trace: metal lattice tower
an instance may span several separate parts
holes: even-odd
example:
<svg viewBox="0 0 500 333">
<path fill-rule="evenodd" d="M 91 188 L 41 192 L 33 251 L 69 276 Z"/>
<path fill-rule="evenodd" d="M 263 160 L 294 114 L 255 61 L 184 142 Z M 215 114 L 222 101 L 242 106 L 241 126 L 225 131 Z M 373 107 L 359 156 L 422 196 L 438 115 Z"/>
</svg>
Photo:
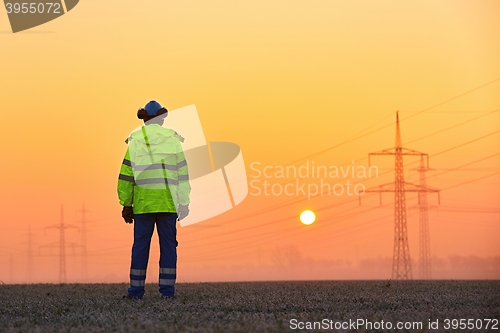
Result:
<svg viewBox="0 0 500 333">
<path fill-rule="evenodd" d="M 32 281 L 33 275 L 33 258 L 32 243 L 32 239 L 31 224 L 29 224 L 28 241 L 28 280 L 31 284 Z"/>
<path fill-rule="evenodd" d="M 62 283 L 66 283 L 67 280 L 66 275 L 66 264 L 65 241 L 65 229 L 63 211 L 63 206 L 61 206 L 60 219 L 60 225 L 55 228 L 59 228 L 60 232 L 59 247 L 59 282 Z"/>
<path fill-rule="evenodd" d="M 438 190 L 419 185 L 408 183 L 404 181 L 404 172 L 403 155 L 421 156 L 422 161 L 425 157 L 428 167 L 428 155 L 420 152 L 402 147 L 401 134 L 399 122 L 399 116 L 396 112 L 396 147 L 369 154 L 369 164 L 370 162 L 370 157 L 374 155 L 391 155 L 395 156 L 395 179 L 393 183 L 383 184 L 374 189 L 368 189 L 364 192 L 380 192 L 394 192 L 394 241 L 393 256 L 392 279 L 397 280 L 412 280 L 411 258 L 409 247 L 407 222 L 406 201 L 406 192 L 422 192 L 439 192 Z"/>
<path fill-rule="evenodd" d="M 397 114 L 396 132 L 395 163 L 395 219 L 394 240 L 393 261 L 392 278 L 397 280 L 401 279 L 405 280 L 412 279 L 411 261 L 409 248 L 407 224 L 405 189 L 404 174 L 403 155 L 398 112 Z"/>
<path fill-rule="evenodd" d="M 66 246 L 72 246 L 74 252 L 74 247 L 79 246 L 73 243 L 69 243 L 65 241 L 65 230 L 69 228 L 78 228 L 71 225 L 64 224 L 64 218 L 63 207 L 61 204 L 60 217 L 60 224 L 48 227 L 49 228 L 59 229 L 59 242 L 50 244 L 43 247 L 49 247 L 51 248 L 58 245 L 59 249 L 59 283 L 66 283 L 67 279 L 66 274 Z"/>
<path fill-rule="evenodd" d="M 428 206 L 427 193 L 423 192 L 419 194 L 419 258 L 419 279 L 431 279 L 431 269 L 430 246 L 429 220 L 428 215 Z M 420 167 L 416 170 L 419 172 L 419 183 L 421 187 L 426 188 L 426 172 L 430 169 L 425 165 L 423 157 L 422 155 L 420 163 Z"/>
<path fill-rule="evenodd" d="M 90 211 L 86 210 L 85 206 L 83 203 L 82 210 L 78 211 L 82 214 L 81 227 L 81 235 L 82 257 L 82 269 L 81 267 L 82 273 L 82 277 L 83 281 L 87 281 L 87 255 L 86 234 L 86 224 L 87 222 L 86 217 L 86 213 Z"/>
</svg>

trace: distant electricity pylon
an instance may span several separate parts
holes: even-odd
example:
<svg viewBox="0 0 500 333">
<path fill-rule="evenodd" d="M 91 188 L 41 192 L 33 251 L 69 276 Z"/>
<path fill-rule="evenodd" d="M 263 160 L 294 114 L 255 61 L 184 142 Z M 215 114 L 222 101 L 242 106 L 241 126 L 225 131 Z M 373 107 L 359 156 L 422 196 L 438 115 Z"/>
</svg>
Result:
<svg viewBox="0 0 500 333">
<path fill-rule="evenodd" d="M 430 247 L 430 238 L 429 225 L 428 208 L 427 191 L 419 192 L 419 263 L 419 279 L 431 279 L 432 277 Z M 419 183 L 422 188 L 428 188 L 426 184 L 426 172 L 430 170 L 425 164 L 422 155 L 420 165 L 417 169 L 419 173 Z"/>
<path fill-rule="evenodd" d="M 78 211 L 82 214 L 81 227 L 81 235 L 82 257 L 82 280 L 85 281 L 87 280 L 87 247 L 86 230 L 87 232 L 86 225 L 87 222 L 86 217 L 86 213 L 89 212 L 85 207 L 85 203 L 84 205 L 83 203 L 82 210 Z"/>
<path fill-rule="evenodd" d="M 412 280 L 411 260 L 409 248 L 406 207 L 406 192 L 418 192 L 420 197 L 420 193 L 433 192 L 440 192 L 437 190 L 420 185 L 404 182 L 404 172 L 403 155 L 421 156 L 421 160 L 425 160 L 428 168 L 428 154 L 423 153 L 402 147 L 401 135 L 399 121 L 399 116 L 397 111 L 396 116 L 396 147 L 368 154 L 368 157 L 370 165 L 370 157 L 376 155 L 395 155 L 395 181 L 392 183 L 384 184 L 372 189 L 368 189 L 364 192 L 376 192 L 380 193 L 380 201 L 382 192 L 395 192 L 394 211 L 394 243 L 393 256 L 392 279 L 397 280 Z"/>
<path fill-rule="evenodd" d="M 31 228 L 31 224 L 29 224 L 28 231 L 27 235 L 28 239 L 29 240 L 25 243 L 22 244 L 27 244 L 27 280 L 30 284 L 31 283 L 33 282 L 34 270 L 33 268 L 34 264 L 33 259 L 34 255 L 33 250 L 33 234 Z"/>
<path fill-rule="evenodd" d="M 65 241 L 65 229 L 72 228 L 78 228 L 75 226 L 64 224 L 63 207 L 61 204 L 60 219 L 60 224 L 48 227 L 46 228 L 52 228 L 59 229 L 60 233 L 59 234 L 59 243 L 51 243 L 42 247 L 49 247 L 51 248 L 58 245 L 59 247 L 59 283 L 66 283 L 67 280 L 66 275 L 66 246 L 70 246 L 74 247 L 80 246 L 74 243 L 69 243 Z"/>
<path fill-rule="evenodd" d="M 33 258 L 32 243 L 32 239 L 31 224 L 29 224 L 28 241 L 28 282 L 32 283 L 33 273 Z"/>
</svg>

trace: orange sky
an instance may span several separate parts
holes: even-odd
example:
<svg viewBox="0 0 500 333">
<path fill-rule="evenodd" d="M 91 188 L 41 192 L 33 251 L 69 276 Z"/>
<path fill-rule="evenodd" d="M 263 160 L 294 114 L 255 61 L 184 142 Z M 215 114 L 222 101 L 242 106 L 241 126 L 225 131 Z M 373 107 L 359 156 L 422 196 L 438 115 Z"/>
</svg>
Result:
<svg viewBox="0 0 500 333">
<path fill-rule="evenodd" d="M 500 3 L 496 1 L 376 1 L 226 1 L 100 2 L 82 1 L 68 15 L 22 33 L 11 34 L 7 14 L 0 14 L 0 93 L 2 103 L 1 160 L 0 281 L 27 282 L 28 226 L 33 229 L 34 275 L 30 281 L 58 281 L 58 258 L 41 246 L 59 241 L 57 230 L 45 228 L 59 222 L 59 205 L 64 204 L 66 222 L 78 225 L 83 202 L 90 211 L 88 229 L 88 281 L 127 281 L 133 228 L 122 221 L 116 191 L 117 173 L 126 148 L 123 140 L 140 123 L 134 113 L 152 97 L 171 110 L 195 103 L 208 141 L 232 141 L 241 147 L 249 176 L 252 161 L 267 165 L 284 165 L 380 127 L 386 128 L 309 159 L 317 165 L 367 165 L 366 154 L 394 146 L 395 110 L 400 110 L 403 145 L 430 154 L 429 185 L 443 189 L 440 208 L 430 210 L 431 254 L 445 261 L 454 256 L 498 257 L 500 178 L 499 174 L 460 186 L 455 185 L 500 172 L 499 140 L 500 112 L 488 112 L 500 109 L 500 79 L 500 47 Z M 315 198 L 251 196 L 228 213 L 193 226 L 179 229 L 179 281 L 351 278 L 390 278 L 390 267 L 371 271 L 360 263 L 392 258 L 393 220 L 392 194 L 383 195 L 384 207 L 378 207 L 378 196 L 365 196 L 361 207 L 348 196 Z M 409 209 L 409 236 L 415 278 L 418 274 L 418 215 Z M 368 187 L 392 181 L 393 157 L 375 157 L 373 161 L 385 174 L 364 183 Z M 81 281 L 80 260 L 68 247 L 68 281 Z M 305 207 L 318 211 L 316 224 L 301 227 L 296 217 Z M 147 281 L 156 282 L 158 250 L 155 237 Z M 418 182 L 418 174 L 410 169 L 417 166 L 418 158 L 405 158 L 407 181 Z M 471 277 L 446 265 L 435 277 Z M 81 232 L 68 229 L 67 242 L 80 243 Z M 408 208 L 416 204 L 416 196 L 408 194 Z M 424 137 L 460 123 L 464 124 L 432 136 Z M 279 267 L 294 262 L 301 270 Z M 500 278 L 499 272 L 479 276 Z M 436 206 L 438 197 L 430 195 L 429 201 Z M 459 169 L 447 170 L 483 159 Z M 457 96 L 490 82 L 477 90 Z"/>
</svg>

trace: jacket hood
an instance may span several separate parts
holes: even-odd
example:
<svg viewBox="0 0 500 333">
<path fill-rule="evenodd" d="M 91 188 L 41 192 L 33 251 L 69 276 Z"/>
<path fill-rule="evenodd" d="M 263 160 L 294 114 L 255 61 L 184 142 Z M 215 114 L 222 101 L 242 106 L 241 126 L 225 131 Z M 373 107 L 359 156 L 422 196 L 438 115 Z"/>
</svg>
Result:
<svg viewBox="0 0 500 333">
<path fill-rule="evenodd" d="M 132 140 L 144 144 L 146 143 L 146 137 L 150 145 L 159 145 L 163 144 L 168 140 L 173 137 L 179 139 L 180 136 L 172 129 L 165 128 L 157 124 L 153 124 L 149 125 L 143 126 L 140 129 L 132 133 L 130 137 L 126 140 L 128 144 Z"/>
</svg>

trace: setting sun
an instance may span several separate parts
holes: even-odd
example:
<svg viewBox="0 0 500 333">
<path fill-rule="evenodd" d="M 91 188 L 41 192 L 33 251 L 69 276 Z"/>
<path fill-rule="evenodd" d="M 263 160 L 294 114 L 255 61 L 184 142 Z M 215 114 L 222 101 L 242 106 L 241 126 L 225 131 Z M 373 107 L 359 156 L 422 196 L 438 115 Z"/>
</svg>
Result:
<svg viewBox="0 0 500 333">
<path fill-rule="evenodd" d="M 315 213 L 310 210 L 306 210 L 302 212 L 300 216 L 300 221 L 305 225 L 310 225 L 313 223 L 314 223 L 316 216 L 315 218 Z"/>
</svg>

